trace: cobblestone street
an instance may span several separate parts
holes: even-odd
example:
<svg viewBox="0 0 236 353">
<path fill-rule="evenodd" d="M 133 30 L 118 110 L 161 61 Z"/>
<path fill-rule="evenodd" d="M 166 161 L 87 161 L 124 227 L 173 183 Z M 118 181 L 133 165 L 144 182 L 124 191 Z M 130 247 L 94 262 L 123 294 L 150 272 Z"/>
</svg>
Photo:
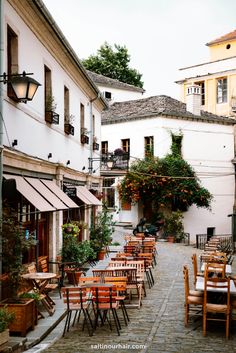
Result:
<svg viewBox="0 0 236 353">
<path fill-rule="evenodd" d="M 231 328 L 230 340 L 225 340 L 225 327 L 223 323 L 220 327 L 213 326 L 212 324 L 208 325 L 206 338 L 202 336 L 202 322 L 200 318 L 196 320 L 191 320 L 189 326 L 185 329 L 184 322 L 184 294 L 183 275 L 182 270 L 183 264 L 188 264 L 192 276 L 191 254 L 199 251 L 190 246 L 160 242 L 157 245 L 158 252 L 157 265 L 154 270 L 155 284 L 151 289 L 147 289 L 147 297 L 143 299 L 143 304 L 140 310 L 136 309 L 129 309 L 130 322 L 127 327 L 122 323 L 121 337 L 117 335 L 115 328 L 111 331 L 108 324 L 98 328 L 92 337 L 89 337 L 86 328 L 83 332 L 80 325 L 71 329 L 64 338 L 60 338 L 50 347 L 43 351 L 46 353 L 85 353 L 94 352 L 98 353 L 106 351 L 111 352 L 122 353 L 131 351 L 139 353 L 157 353 L 155 352 L 168 353 L 174 352 L 183 353 L 209 353 L 236 352 L 236 322 Z M 233 263 L 233 272 L 235 272 L 235 263 Z M 60 324 L 63 330 L 64 321 Z M 193 282 L 191 276 L 190 281 L 191 286 Z"/>
</svg>

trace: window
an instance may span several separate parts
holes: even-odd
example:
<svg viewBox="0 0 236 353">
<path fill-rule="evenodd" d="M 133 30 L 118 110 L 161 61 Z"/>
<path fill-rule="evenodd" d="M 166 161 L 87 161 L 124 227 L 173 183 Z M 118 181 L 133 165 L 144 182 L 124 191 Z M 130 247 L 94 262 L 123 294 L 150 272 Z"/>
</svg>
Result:
<svg viewBox="0 0 236 353">
<path fill-rule="evenodd" d="M 84 106 L 81 102 L 80 105 L 80 122 L 81 134 L 83 130 L 85 126 L 84 127 L 85 123 L 85 117 L 84 110 Z"/>
<path fill-rule="evenodd" d="M 69 114 L 69 90 L 65 85 L 64 87 L 64 120 L 66 124 L 69 124 L 70 123 Z"/>
<path fill-rule="evenodd" d="M 107 154 L 108 152 L 108 141 L 102 141 L 101 144 L 101 150 L 102 154 Z"/>
<path fill-rule="evenodd" d="M 217 103 L 223 103 L 227 102 L 227 78 L 221 78 L 217 80 Z"/>
<path fill-rule="evenodd" d="M 12 29 L 8 26 L 7 29 L 7 71 L 8 75 L 10 75 L 14 73 L 18 73 L 18 37 Z M 8 84 L 7 91 L 8 96 L 12 99 L 16 101 L 17 101 L 17 99 L 11 86 L 11 85 Z"/>
<path fill-rule="evenodd" d="M 51 70 L 46 66 L 44 66 L 44 81 L 45 85 L 44 87 L 45 105 L 45 111 L 52 111 L 53 109 L 53 104 L 52 99 L 53 101 L 52 93 L 52 89 L 51 74 Z"/>
<path fill-rule="evenodd" d="M 130 139 L 123 139 L 121 140 L 122 144 L 122 147 L 123 151 L 128 152 L 126 153 L 130 154 Z"/>
<path fill-rule="evenodd" d="M 201 88 L 201 105 L 205 105 L 205 82 L 203 81 L 201 82 L 195 82 L 195 84 L 199 85 Z"/>
<path fill-rule="evenodd" d="M 153 136 L 147 136 L 149 137 L 144 137 L 144 142 L 145 152 L 144 150 L 145 157 L 149 156 L 153 156 L 154 154 L 154 147 L 153 142 L 154 144 L 154 140 Z"/>
<path fill-rule="evenodd" d="M 104 178 L 103 183 L 103 200 L 105 203 L 107 207 L 114 208 L 115 206 L 115 190 L 113 186 L 112 186 L 115 182 L 115 178 Z"/>
</svg>

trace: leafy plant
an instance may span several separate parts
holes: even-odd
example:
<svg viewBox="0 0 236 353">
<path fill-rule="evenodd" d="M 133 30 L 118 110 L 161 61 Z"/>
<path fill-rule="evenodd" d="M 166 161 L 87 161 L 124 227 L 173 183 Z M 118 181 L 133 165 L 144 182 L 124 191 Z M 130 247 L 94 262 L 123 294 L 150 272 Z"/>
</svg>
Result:
<svg viewBox="0 0 236 353">
<path fill-rule="evenodd" d="M 108 208 L 103 203 L 103 208 L 101 212 L 99 212 L 97 216 L 93 225 L 90 230 L 90 238 L 91 244 L 93 248 L 96 253 L 100 251 L 110 244 L 112 240 L 112 235 L 114 231 L 114 228 L 115 222 L 113 222 L 113 215 L 109 213 Z"/>
<path fill-rule="evenodd" d="M 0 308 L 0 332 L 2 332 L 6 330 L 13 321 L 15 317 L 15 313 L 11 312 L 8 312 L 7 305 L 5 306 Z"/>
<path fill-rule="evenodd" d="M 174 236 L 177 240 L 177 238 L 180 239 L 184 238 L 184 231 L 183 220 L 183 216 L 182 212 L 178 211 L 174 212 L 170 212 L 172 213 L 164 217 L 164 229 L 165 235 L 169 236 L 167 235 Z"/>
<path fill-rule="evenodd" d="M 143 82 L 141 81 L 142 75 L 135 69 L 129 67 L 130 57 L 128 53 L 128 49 L 124 46 L 114 44 L 114 48 L 106 42 L 97 50 L 97 55 L 90 55 L 87 59 L 81 60 L 86 69 L 90 70 L 95 73 L 104 75 L 111 78 L 139 87 L 143 87 Z"/>
<path fill-rule="evenodd" d="M 11 297 L 16 297 L 22 280 L 21 275 L 23 272 L 22 259 L 24 252 L 30 249 L 31 246 L 36 244 L 36 242 L 33 234 L 29 234 L 29 236 L 26 236 L 25 231 L 21 226 L 18 220 L 16 211 L 8 207 L 4 207 L 3 214 L 3 218 L 1 223 L 2 247 L 3 254 L 4 254 L 2 262 L 2 269 L 3 273 L 7 273 L 10 286 L 9 285 L 11 293 L 10 292 Z"/>
<path fill-rule="evenodd" d="M 48 94 L 46 97 L 45 107 L 45 111 L 55 111 L 57 106 L 56 102 L 55 104 L 55 99 L 53 95 L 52 94 Z"/>
<path fill-rule="evenodd" d="M 77 237 L 80 231 L 79 227 L 81 222 L 76 222 L 64 224 L 62 227 L 63 229 L 63 244 L 61 252 L 62 260 L 62 262 L 75 262 L 79 264 L 82 264 L 86 262 L 89 258 L 93 258 L 95 255 L 89 241 L 78 242 L 78 237 Z"/>
<path fill-rule="evenodd" d="M 139 160 L 132 164 L 129 171 L 121 182 L 118 188 L 120 196 L 123 202 L 135 203 L 142 201 L 144 205 L 147 199 L 155 212 L 158 212 L 159 208 L 164 207 L 170 210 L 177 210 L 186 211 L 188 207 L 194 204 L 198 207 L 210 208 L 212 196 L 208 190 L 201 186 L 200 182 L 193 169 L 181 156 L 181 147 L 180 143 L 182 139 L 181 135 L 178 135 L 178 138 L 172 138 L 173 143 L 171 148 L 172 152 L 163 158 L 159 158 L 151 156 L 143 160 Z"/>
</svg>

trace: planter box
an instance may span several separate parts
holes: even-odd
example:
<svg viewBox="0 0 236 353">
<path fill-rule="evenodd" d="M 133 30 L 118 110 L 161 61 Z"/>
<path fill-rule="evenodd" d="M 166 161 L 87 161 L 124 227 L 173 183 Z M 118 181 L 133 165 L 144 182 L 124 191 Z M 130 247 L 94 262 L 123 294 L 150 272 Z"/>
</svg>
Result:
<svg viewBox="0 0 236 353">
<path fill-rule="evenodd" d="M 84 144 L 89 144 L 89 137 L 86 135 L 85 134 L 81 134 L 81 143 Z"/>
<path fill-rule="evenodd" d="M 99 144 L 94 142 L 93 143 L 93 150 L 99 150 Z"/>
<path fill-rule="evenodd" d="M 45 121 L 51 124 L 59 124 L 59 114 L 55 113 L 57 112 L 51 111 L 46 111 L 45 114 Z"/>
<path fill-rule="evenodd" d="M 8 329 L 4 330 L 4 331 L 0 333 L 0 349 L 1 347 L 1 346 L 9 341 L 9 329 Z"/>
<path fill-rule="evenodd" d="M 70 135 L 74 135 L 74 126 L 68 123 L 64 124 L 64 130 L 66 134 Z"/>
<path fill-rule="evenodd" d="M 103 260 L 105 257 L 106 253 L 105 249 L 104 251 L 102 250 L 103 251 L 99 251 L 97 255 L 97 259 L 99 260 Z"/>
<path fill-rule="evenodd" d="M 11 312 L 15 313 L 15 317 L 14 321 L 10 324 L 9 328 L 10 332 L 16 332 L 20 333 L 22 337 L 25 337 L 27 332 L 30 327 L 33 331 L 35 324 L 36 316 L 36 312 L 35 303 L 34 299 L 22 298 L 18 302 L 14 302 L 14 301 L 10 299 L 6 299 L 0 303 L 0 307 L 4 307 L 6 305 L 9 312 Z"/>
</svg>

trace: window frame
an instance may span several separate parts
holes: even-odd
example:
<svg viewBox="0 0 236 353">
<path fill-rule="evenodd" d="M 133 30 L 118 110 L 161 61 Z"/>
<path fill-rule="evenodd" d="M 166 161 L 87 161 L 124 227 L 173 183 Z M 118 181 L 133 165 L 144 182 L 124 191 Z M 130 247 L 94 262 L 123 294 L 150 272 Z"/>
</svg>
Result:
<svg viewBox="0 0 236 353">
<path fill-rule="evenodd" d="M 228 82 L 227 77 L 220 77 L 222 78 L 217 78 L 216 87 L 216 100 L 217 104 L 222 104 L 227 103 L 228 99 Z"/>
</svg>

